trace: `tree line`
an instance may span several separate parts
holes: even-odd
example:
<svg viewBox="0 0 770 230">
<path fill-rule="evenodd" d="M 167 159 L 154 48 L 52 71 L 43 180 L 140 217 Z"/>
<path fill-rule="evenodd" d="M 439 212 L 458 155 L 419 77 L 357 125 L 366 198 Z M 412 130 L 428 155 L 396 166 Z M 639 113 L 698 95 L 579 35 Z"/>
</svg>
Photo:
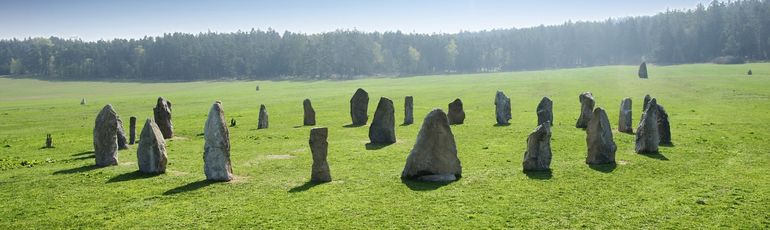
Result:
<svg viewBox="0 0 770 230">
<path fill-rule="evenodd" d="M 360 76 L 466 73 L 528 70 L 622 64 L 637 64 L 644 61 L 660 64 L 673 64 L 717 61 L 730 63 L 748 60 L 767 60 L 770 53 L 770 0 L 744 0 L 724 3 L 716 1 L 687 10 L 669 10 L 653 16 L 630 17 L 592 22 L 566 22 L 560 25 L 505 29 L 451 34 L 425 34 L 394 32 L 366 32 L 346 30 L 315 34 L 285 32 L 281 34 L 271 29 L 263 30 L 240 31 L 232 33 L 171 33 L 155 37 L 90 41 L 54 37 L 0 40 L 0 75 L 24 75 L 56 80 L 94 79 L 99 80 L 197 80 L 231 78 L 244 79 L 348 79 Z"/>
</svg>

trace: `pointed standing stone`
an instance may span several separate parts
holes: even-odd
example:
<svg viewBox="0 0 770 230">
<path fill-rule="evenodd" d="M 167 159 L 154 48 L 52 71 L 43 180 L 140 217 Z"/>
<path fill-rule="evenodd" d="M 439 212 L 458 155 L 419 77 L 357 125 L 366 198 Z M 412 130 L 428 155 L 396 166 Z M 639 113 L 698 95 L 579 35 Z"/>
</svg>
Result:
<svg viewBox="0 0 770 230">
<path fill-rule="evenodd" d="M 327 160 L 328 142 L 327 143 L 328 132 L 328 128 L 322 127 L 324 128 L 315 128 L 311 129 L 310 134 L 309 143 L 311 150 L 313 161 L 311 175 L 311 181 L 321 183 L 325 182 L 329 182 L 332 180 Z"/>
<path fill-rule="evenodd" d="M 140 142 L 137 148 L 137 162 L 140 172 L 147 173 L 165 173 L 167 162 L 167 157 L 165 141 L 161 131 L 154 121 L 147 119 L 143 128 L 140 134 Z"/>
<path fill-rule="evenodd" d="M 217 101 L 210 110 L 204 129 L 204 137 L 205 141 L 204 150 L 204 169 L 207 180 L 214 181 L 229 181 L 233 179 L 230 157 L 230 151 L 229 132 L 225 122 L 225 117 L 221 102 Z"/>
<path fill-rule="evenodd" d="M 620 132 L 629 133 L 633 133 L 632 122 L 632 102 L 631 98 L 627 97 L 621 101 L 620 108 L 618 126 L 618 131 Z"/>
<path fill-rule="evenodd" d="M 648 75 L 646 62 L 642 62 L 639 68 L 638 73 L 639 78 L 644 78 L 644 79 L 648 78 Z"/>
<path fill-rule="evenodd" d="M 550 128 L 551 126 L 549 121 L 545 121 L 536 127 L 536 129 L 530 133 L 527 139 L 527 149 L 524 155 L 523 163 L 522 163 L 524 171 L 546 171 L 550 170 L 550 164 L 552 157 L 551 147 L 550 146 L 551 132 Z"/>
<path fill-rule="evenodd" d="M 401 178 L 406 179 L 413 179 L 427 181 L 453 181 L 461 177 L 462 171 L 461 163 L 457 155 L 457 149 L 453 134 L 449 125 L 446 114 L 440 109 L 434 109 L 425 118 L 419 132 L 415 143 L 407 159 Z"/>
<path fill-rule="evenodd" d="M 172 112 L 172 106 L 171 102 L 167 100 L 160 96 L 157 100 L 156 107 L 153 109 L 155 122 L 161 131 L 165 139 L 173 138 L 173 128 L 171 112 Z"/>
<path fill-rule="evenodd" d="M 370 143 L 375 144 L 391 144 L 396 142 L 395 131 L 395 125 L 394 108 L 393 103 L 389 98 L 381 97 L 376 110 L 370 127 L 369 132 Z"/>
<path fill-rule="evenodd" d="M 118 129 L 118 119 L 117 114 L 111 105 L 107 104 L 100 112 L 97 116 L 95 122 L 95 126 L 93 131 L 94 141 L 94 150 L 96 165 L 100 167 L 114 165 L 118 165 L 118 139 L 117 135 Z"/>
<path fill-rule="evenodd" d="M 266 108 L 264 104 L 261 104 L 260 107 L 258 121 L 258 129 L 267 129 L 268 127 L 268 114 L 266 110 Z"/>
<path fill-rule="evenodd" d="M 665 109 L 662 105 L 658 104 L 657 113 L 657 123 L 658 131 L 660 139 L 660 145 L 674 145 L 671 141 L 671 137 L 670 126 L 669 122 L 668 115 Z"/>
<path fill-rule="evenodd" d="M 82 98 L 80 104 L 81 105 L 85 105 L 86 103 L 86 99 L 84 98 Z"/>
<path fill-rule="evenodd" d="M 511 111 L 511 105 L 510 98 L 505 95 L 502 91 L 497 91 L 496 94 L 494 103 L 495 107 L 496 121 L 498 125 L 504 125 L 509 124 L 509 120 L 512 118 Z"/>
<path fill-rule="evenodd" d="M 658 153 L 658 146 L 660 142 L 659 132 L 658 134 L 657 113 L 658 107 L 656 99 L 653 98 L 648 104 L 637 128 L 636 134 L 635 145 L 635 151 L 640 154 L 654 153 Z"/>
<path fill-rule="evenodd" d="M 543 97 L 537 107 L 536 110 L 537 115 L 538 119 L 538 125 L 542 124 L 548 121 L 549 125 L 553 126 L 553 102 L 547 97 Z"/>
<path fill-rule="evenodd" d="M 650 95 L 648 94 L 646 95 L 645 95 L 643 103 L 642 112 L 643 114 L 645 110 L 646 110 L 647 106 L 651 100 L 652 99 Z"/>
<path fill-rule="evenodd" d="M 450 125 L 457 124 L 462 124 L 464 123 L 465 115 L 462 101 L 458 98 L 451 102 L 448 106 L 448 120 Z"/>
<path fill-rule="evenodd" d="M 350 113 L 352 121 L 352 125 L 357 126 L 361 126 L 366 124 L 368 120 L 368 109 L 369 97 L 367 92 L 359 87 L 350 101 Z"/>
<path fill-rule="evenodd" d="M 615 154 L 617 147 L 613 139 L 612 129 L 605 111 L 601 107 L 594 109 L 593 117 L 589 122 L 586 130 L 587 136 L 586 140 L 588 148 L 588 152 L 586 160 L 586 164 L 610 164 L 615 163 Z"/>
<path fill-rule="evenodd" d="M 404 108 L 405 113 L 404 120 L 403 124 L 407 125 L 409 124 L 413 124 L 413 98 L 412 96 L 406 96 L 405 99 L 405 105 L 404 103 L 405 110 Z"/>
<path fill-rule="evenodd" d="M 118 127 L 117 134 L 117 138 L 118 146 L 120 150 L 124 150 L 129 148 L 128 143 L 123 126 L 122 120 L 118 117 L 117 119 Z"/>
<path fill-rule="evenodd" d="M 307 126 L 311 126 L 316 124 L 315 115 L 315 111 L 312 106 L 310 99 L 305 99 L 303 102 L 304 117 L 303 121 L 303 125 Z"/>
<path fill-rule="evenodd" d="M 581 104 L 581 112 L 576 124 L 576 128 L 586 128 L 588 123 L 592 118 L 593 113 L 595 104 L 594 98 L 590 92 L 585 92 L 579 95 L 579 100 Z"/>
<path fill-rule="evenodd" d="M 129 144 L 131 145 L 135 144 L 136 136 L 136 124 L 137 118 L 133 116 L 130 117 L 129 134 Z"/>
</svg>

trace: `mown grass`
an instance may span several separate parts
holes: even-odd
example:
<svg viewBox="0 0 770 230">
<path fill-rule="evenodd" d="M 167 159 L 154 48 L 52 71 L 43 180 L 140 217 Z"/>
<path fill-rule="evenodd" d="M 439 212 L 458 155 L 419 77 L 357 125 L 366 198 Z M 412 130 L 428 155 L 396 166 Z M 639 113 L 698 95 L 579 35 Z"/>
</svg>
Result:
<svg viewBox="0 0 770 230">
<path fill-rule="evenodd" d="M 741 65 L 713 65 L 649 66 L 650 80 L 636 79 L 636 66 L 614 66 L 547 71 L 335 81 L 284 82 L 105 83 L 101 82 L 54 82 L 0 78 L 0 229 L 81 227 L 88 228 L 223 228 L 242 227 L 277 228 L 506 228 L 770 228 L 770 124 L 770 63 Z M 634 123 L 638 123 L 644 94 L 654 95 L 670 114 L 674 147 L 661 147 L 661 155 L 638 155 L 633 152 L 634 136 L 615 132 L 618 167 L 590 167 L 584 163 L 586 151 L 584 130 L 573 128 L 579 112 L 578 94 L 591 90 L 599 106 L 605 108 L 615 128 L 622 97 L 633 97 Z M 144 119 L 151 116 L 156 97 L 163 96 L 172 101 L 176 137 L 168 142 L 169 172 L 155 177 L 137 173 L 135 146 L 120 153 L 120 166 L 93 168 L 92 133 L 94 118 L 101 107 L 110 102 L 127 124 L 128 116 L 137 116 L 140 128 Z M 433 108 L 444 108 L 457 97 L 464 101 L 467 117 L 465 124 L 452 126 L 463 167 L 463 179 L 449 184 L 431 184 L 401 181 L 399 177 L 424 116 Z M 412 95 L 415 99 L 415 124 L 396 127 L 398 143 L 379 149 L 366 149 L 368 127 L 349 127 L 348 100 L 359 86 L 370 92 L 370 119 L 379 97 L 390 97 L 396 105 L 396 122 L 403 120 L 403 96 Z M 208 109 L 215 100 L 222 100 L 227 118 L 237 119 L 238 126 L 230 129 L 233 169 L 238 179 L 228 183 L 204 182 L 202 132 Z M 535 107 L 543 95 L 554 100 L 553 173 L 524 174 L 520 169 L 527 135 L 536 125 Z M 323 184 L 308 183 L 312 161 L 307 141 L 310 127 L 302 126 L 302 100 L 310 97 L 317 113 L 318 126 L 329 127 L 329 162 L 334 182 Z M 502 90 L 512 98 L 512 125 L 495 127 L 493 99 L 496 90 Z M 256 130 L 259 104 L 266 104 L 270 117 L 270 129 Z M 43 149 L 46 133 L 52 133 L 55 148 Z M 78 105 L 84 96 L 89 104 Z M 750 67 L 755 75 L 744 75 Z"/>
</svg>

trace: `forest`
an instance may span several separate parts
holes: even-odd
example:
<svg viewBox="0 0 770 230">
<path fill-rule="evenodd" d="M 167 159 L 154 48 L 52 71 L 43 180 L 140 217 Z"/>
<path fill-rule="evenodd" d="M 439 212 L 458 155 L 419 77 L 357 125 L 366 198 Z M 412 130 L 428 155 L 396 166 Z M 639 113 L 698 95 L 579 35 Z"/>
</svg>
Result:
<svg viewBox="0 0 770 230">
<path fill-rule="evenodd" d="M 13 39 L 0 40 L 0 75 L 13 75 L 54 80 L 99 80 L 186 81 L 220 79 L 348 79 L 370 76 L 396 76 L 534 70 L 624 64 L 638 64 L 643 61 L 663 65 L 710 62 L 725 64 L 768 60 L 770 53 L 770 0 L 745 0 L 729 2 L 716 1 L 687 10 L 668 10 L 652 16 L 626 17 L 593 22 L 571 21 L 558 25 L 505 29 L 447 34 L 427 34 L 395 32 L 365 32 L 354 30 L 344 30 L 315 34 L 293 33 L 288 31 L 281 33 L 272 29 L 243 31 L 228 33 L 205 32 L 196 34 L 170 33 L 155 37 L 146 36 L 140 39 L 121 39 L 90 41 L 54 37 Z"/>
</svg>

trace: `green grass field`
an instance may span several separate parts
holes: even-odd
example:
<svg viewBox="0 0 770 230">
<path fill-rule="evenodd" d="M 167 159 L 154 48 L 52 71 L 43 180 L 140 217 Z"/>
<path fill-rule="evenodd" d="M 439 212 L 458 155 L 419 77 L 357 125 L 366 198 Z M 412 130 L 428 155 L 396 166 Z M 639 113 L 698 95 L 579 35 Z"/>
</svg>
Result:
<svg viewBox="0 0 770 230">
<path fill-rule="evenodd" d="M 648 81 L 636 78 L 636 66 L 616 66 L 527 72 L 373 79 L 345 81 L 273 82 L 112 83 L 96 82 L 61 82 L 0 78 L 0 229 L 81 227 L 86 228 L 223 228 L 244 227 L 271 228 L 477 228 L 770 228 L 770 62 L 741 65 L 710 65 L 650 66 Z M 635 155 L 633 135 L 615 132 L 617 168 L 590 167 L 584 163 L 586 152 L 585 131 L 574 127 L 580 109 L 578 94 L 591 90 L 599 107 L 605 108 L 615 130 L 621 98 L 633 97 L 634 124 L 638 123 L 644 94 L 652 94 L 670 115 L 674 147 L 661 147 L 661 155 Z M 164 96 L 173 103 L 173 120 L 177 137 L 167 141 L 169 162 L 167 174 L 147 177 L 136 172 L 136 146 L 120 152 L 120 166 L 94 169 L 92 134 L 95 116 L 105 104 L 112 104 L 128 126 L 128 117 L 137 115 L 141 129 L 145 118 L 151 117 L 157 96 Z M 463 100 L 467 116 L 465 124 L 452 126 L 463 167 L 463 179 L 449 184 L 401 182 L 400 175 L 423 118 L 433 108 L 444 108 L 457 97 Z M 398 143 L 379 149 L 367 150 L 368 127 L 350 127 L 349 99 L 358 87 L 368 90 L 370 122 L 379 97 L 390 97 L 396 105 L 396 123 L 403 121 L 403 99 L 407 94 L 415 97 L 415 125 L 396 126 Z M 210 105 L 216 100 L 222 100 L 227 119 L 236 118 L 239 126 L 231 128 L 232 166 L 237 179 L 226 183 L 207 183 L 203 171 L 203 128 Z M 554 102 L 553 153 L 552 174 L 525 174 L 520 170 L 527 135 L 537 124 L 535 109 L 542 96 L 549 96 Z M 329 127 L 329 159 L 333 182 L 319 185 L 308 184 L 312 160 L 308 144 L 309 127 L 302 127 L 302 100 L 310 97 L 317 113 L 318 126 Z M 493 98 L 497 89 L 511 97 L 513 118 L 510 126 L 495 127 Z M 270 117 L 270 129 L 256 130 L 259 104 L 266 104 Z M 55 149 L 43 149 L 46 133 L 52 133 Z M 79 106 L 80 98 L 87 98 L 87 105 Z M 745 76 L 750 67 L 755 75 Z"/>
</svg>

